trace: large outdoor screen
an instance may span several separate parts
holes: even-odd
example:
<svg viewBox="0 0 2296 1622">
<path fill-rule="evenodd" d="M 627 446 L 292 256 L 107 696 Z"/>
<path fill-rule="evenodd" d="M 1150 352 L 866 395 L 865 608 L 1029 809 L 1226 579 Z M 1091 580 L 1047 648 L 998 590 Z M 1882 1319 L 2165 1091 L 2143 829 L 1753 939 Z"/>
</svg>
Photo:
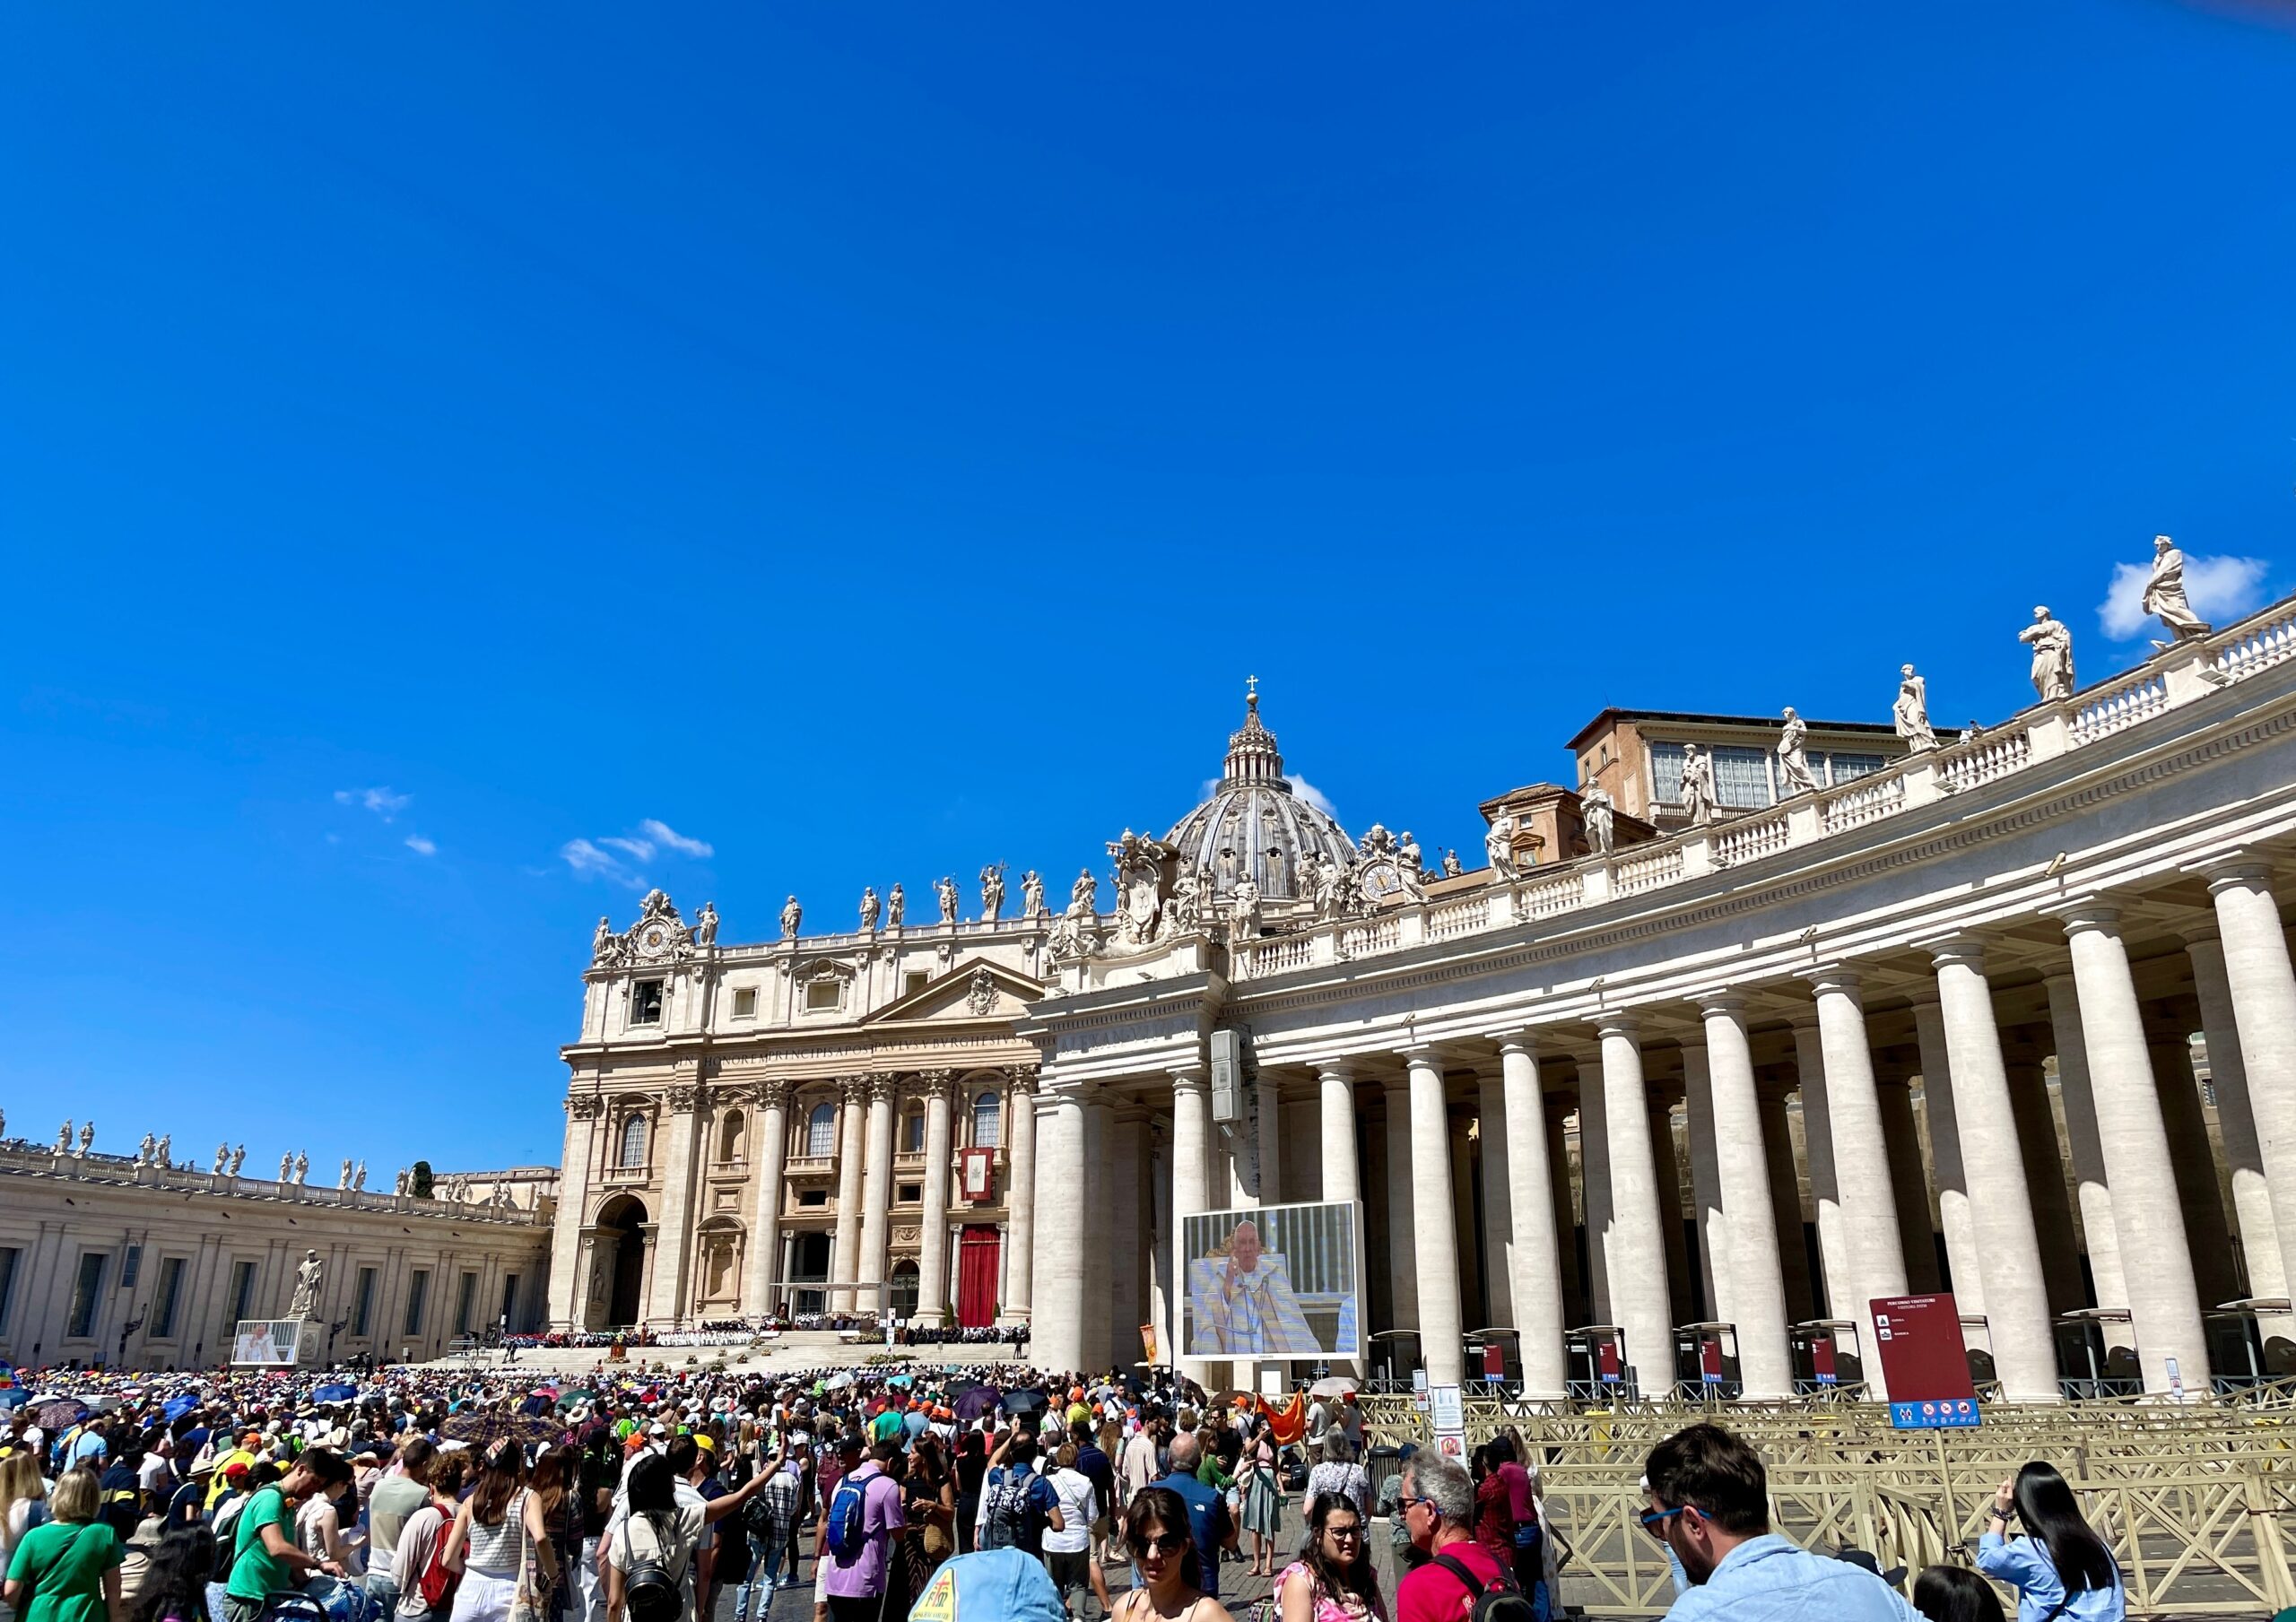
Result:
<svg viewBox="0 0 2296 1622">
<path fill-rule="evenodd" d="M 299 1338 L 303 1331 L 303 1322 L 296 1319 L 240 1320 L 234 1334 L 232 1363 L 242 1366 L 293 1368 L 298 1366 Z"/>
<path fill-rule="evenodd" d="M 1184 1349 L 1190 1357 L 1275 1358 L 1352 1357 L 1361 1355 L 1360 1266 L 1360 1206 L 1354 1202 L 1332 1202 L 1223 1210 L 1185 1216 L 1180 1222 L 1186 1278 Z"/>
</svg>

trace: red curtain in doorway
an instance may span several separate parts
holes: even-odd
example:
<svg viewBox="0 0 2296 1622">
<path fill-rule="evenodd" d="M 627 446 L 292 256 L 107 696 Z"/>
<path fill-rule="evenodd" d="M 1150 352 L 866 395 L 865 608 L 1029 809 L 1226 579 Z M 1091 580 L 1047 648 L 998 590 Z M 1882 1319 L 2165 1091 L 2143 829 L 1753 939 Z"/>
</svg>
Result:
<svg viewBox="0 0 2296 1622">
<path fill-rule="evenodd" d="M 993 1325 L 996 1311 L 1000 1253 L 1000 1231 L 993 1225 L 968 1225 L 961 1228 L 957 1298 L 956 1306 L 960 1324 L 970 1329 Z"/>
</svg>

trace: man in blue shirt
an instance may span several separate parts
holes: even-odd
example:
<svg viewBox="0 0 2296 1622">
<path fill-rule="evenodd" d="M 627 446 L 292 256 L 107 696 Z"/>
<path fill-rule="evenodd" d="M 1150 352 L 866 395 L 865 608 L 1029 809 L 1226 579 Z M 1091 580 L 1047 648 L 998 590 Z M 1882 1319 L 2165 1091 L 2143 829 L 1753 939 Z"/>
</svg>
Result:
<svg viewBox="0 0 2296 1622">
<path fill-rule="evenodd" d="M 1641 1518 L 1643 1526 L 1677 1557 L 1691 1585 L 1665 1614 L 1669 1622 L 1919 1622 L 1906 1599 L 1864 1567 L 1802 1550 L 1769 1529 L 1766 1470 L 1757 1452 L 1718 1425 L 1699 1424 L 1676 1433 L 1656 1446 L 1647 1460 L 1649 1510 Z"/>
<path fill-rule="evenodd" d="M 1150 1485 L 1170 1489 L 1180 1496 L 1187 1507 L 1192 1535 L 1199 1556 L 1205 1594 L 1215 1600 L 1219 1599 L 1221 1551 L 1237 1546 L 1238 1531 L 1221 1493 L 1198 1479 L 1196 1473 L 1202 1461 L 1202 1443 L 1192 1432 L 1174 1436 L 1169 1452 L 1170 1473 Z M 1136 1569 L 1135 1586 L 1140 1585 Z"/>
</svg>

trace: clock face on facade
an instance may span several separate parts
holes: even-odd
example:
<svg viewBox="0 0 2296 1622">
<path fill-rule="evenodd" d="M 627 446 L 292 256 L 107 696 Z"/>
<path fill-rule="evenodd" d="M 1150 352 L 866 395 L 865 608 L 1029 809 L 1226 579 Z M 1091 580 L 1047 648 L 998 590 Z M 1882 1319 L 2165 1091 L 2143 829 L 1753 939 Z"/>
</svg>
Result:
<svg viewBox="0 0 2296 1622">
<path fill-rule="evenodd" d="M 1406 887 L 1399 866 L 1390 859 L 1376 858 L 1360 864 L 1357 875 L 1361 891 L 1370 901 L 1384 901 L 1404 893 Z"/>
<path fill-rule="evenodd" d="M 656 923 L 646 925 L 639 933 L 636 944 L 640 955 L 649 958 L 657 958 L 665 955 L 671 948 L 670 931 L 663 924 Z"/>
</svg>

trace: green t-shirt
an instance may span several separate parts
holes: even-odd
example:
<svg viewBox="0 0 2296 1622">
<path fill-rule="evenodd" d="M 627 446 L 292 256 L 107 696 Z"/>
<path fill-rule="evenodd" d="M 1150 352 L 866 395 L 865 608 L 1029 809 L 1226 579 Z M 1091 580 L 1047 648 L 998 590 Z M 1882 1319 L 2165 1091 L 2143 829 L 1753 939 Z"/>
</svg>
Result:
<svg viewBox="0 0 2296 1622">
<path fill-rule="evenodd" d="M 298 1585 L 290 1567 L 269 1553 L 259 1532 L 264 1525 L 276 1524 L 291 1547 L 294 1541 L 293 1520 L 280 1488 L 274 1484 L 259 1489 L 249 1500 L 234 1525 L 234 1557 L 226 1591 L 231 1597 L 259 1600 L 274 1592 L 291 1591 Z"/>
<path fill-rule="evenodd" d="M 103 1522 L 75 1523 L 50 1522 L 30 1530 L 17 1545 L 6 1573 L 7 1580 L 32 1584 L 27 1600 L 16 1613 L 17 1622 L 104 1622 L 108 1613 L 103 1596 L 103 1574 L 122 1565 L 125 1554 L 110 1527 Z"/>
</svg>

